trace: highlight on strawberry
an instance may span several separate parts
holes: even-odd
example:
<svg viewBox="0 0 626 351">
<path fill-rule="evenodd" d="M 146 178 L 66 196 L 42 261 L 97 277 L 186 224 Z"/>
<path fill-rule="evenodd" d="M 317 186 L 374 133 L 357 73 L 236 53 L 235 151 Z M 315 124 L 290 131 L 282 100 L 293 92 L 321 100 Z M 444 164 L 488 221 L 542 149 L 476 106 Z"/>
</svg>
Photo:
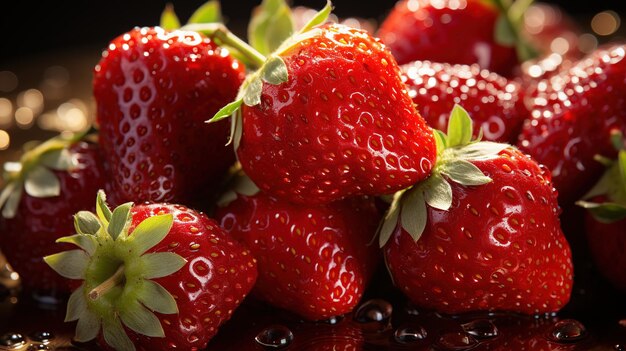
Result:
<svg viewBox="0 0 626 351">
<path fill-rule="evenodd" d="M 457 106 L 452 110 L 447 135 L 437 131 L 438 160 L 429 179 L 397 193 L 381 227 L 379 242 L 384 251 L 387 266 L 395 283 L 417 306 L 450 314 L 482 310 L 538 314 L 558 311 L 569 301 L 573 280 L 573 270 L 570 248 L 561 230 L 559 216 L 560 211 L 549 173 L 530 158 L 509 145 L 472 140 L 472 122 L 466 111 Z"/>
<path fill-rule="evenodd" d="M 82 280 L 82 284 L 71 295 L 68 302 L 66 321 L 77 321 L 75 340 L 82 343 L 98 338 L 100 345 L 120 351 L 145 350 L 168 350 L 174 347 L 185 349 L 202 349 L 217 332 L 218 328 L 227 320 L 253 286 L 257 275 L 256 262 L 247 250 L 226 236 L 216 223 L 203 214 L 179 205 L 154 203 L 134 206 L 130 203 L 123 204 L 111 211 L 105 201 L 104 191 L 97 194 L 96 213 L 81 211 L 75 215 L 75 227 L 77 234 L 61 238 L 56 242 L 76 245 L 76 249 L 61 252 L 44 257 L 45 262 L 66 279 Z"/>
</svg>

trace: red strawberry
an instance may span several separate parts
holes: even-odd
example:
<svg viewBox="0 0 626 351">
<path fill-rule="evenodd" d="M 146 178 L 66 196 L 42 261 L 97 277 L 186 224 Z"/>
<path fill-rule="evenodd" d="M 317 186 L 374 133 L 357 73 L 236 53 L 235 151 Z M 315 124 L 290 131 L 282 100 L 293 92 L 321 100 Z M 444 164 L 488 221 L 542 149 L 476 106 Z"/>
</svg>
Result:
<svg viewBox="0 0 626 351">
<path fill-rule="evenodd" d="M 602 165 L 594 160 L 595 155 L 602 155 L 613 158 L 615 153 L 610 141 L 610 133 L 614 128 L 626 132 L 626 82 L 623 78 L 626 74 L 626 45 L 618 45 L 599 50 L 579 62 L 568 70 L 537 85 L 535 90 L 529 93 L 531 118 L 525 122 L 518 144 L 520 150 L 529 154 L 551 171 L 555 186 L 559 193 L 559 201 L 565 205 L 580 197 L 589 189 L 602 173 Z"/>
<path fill-rule="evenodd" d="M 73 232 L 73 214 L 82 208 L 93 208 L 92 201 L 86 200 L 93 197 L 100 188 L 104 187 L 106 177 L 102 157 L 97 144 L 58 137 L 47 141 L 25 153 L 19 163 L 5 163 L 5 179 L 8 180 L 0 196 L 0 205 L 2 212 L 0 219 L 0 247 L 12 266 L 21 275 L 22 287 L 40 298 L 55 297 L 60 293 L 69 293 L 69 289 L 65 280 L 60 277 L 43 262 L 42 257 L 57 251 L 53 244 L 55 240 Z"/>
<path fill-rule="evenodd" d="M 378 35 L 384 43 L 388 45 L 399 64 L 404 64 L 417 60 L 426 60 L 456 64 L 478 64 L 482 67 L 505 76 L 510 76 L 514 67 L 518 64 L 517 52 L 512 42 L 504 43 L 500 40 L 496 40 L 496 23 L 499 19 L 500 11 L 487 1 L 477 0 L 400 0 L 379 28 Z"/>
<path fill-rule="evenodd" d="M 289 310 L 309 320 L 318 320 L 350 312 L 358 303 L 378 261 L 377 250 L 373 245 L 368 245 L 378 226 L 379 213 L 372 199 L 351 199 L 320 206 L 295 205 L 272 197 L 263 192 L 252 196 L 240 195 L 226 207 L 218 210 L 217 217 L 225 231 L 248 247 L 257 259 L 260 274 L 254 291 L 259 298 L 275 306 Z"/>
<path fill-rule="evenodd" d="M 446 313 L 460 313 L 478 310 L 493 311 L 508 311 L 531 314 L 537 314 L 557 311 L 568 302 L 572 287 L 572 265 L 570 248 L 562 233 L 558 216 L 560 212 L 549 174 L 530 158 L 505 144 L 471 142 L 471 120 L 460 107 L 453 109 L 447 137 L 439 137 L 440 151 L 438 164 L 430 178 L 397 196 L 381 230 L 381 239 L 387 264 L 395 283 L 416 305 Z"/>
<path fill-rule="evenodd" d="M 432 133 L 415 109 L 400 76 L 400 71 L 392 56 L 381 43 L 365 32 L 340 25 L 332 24 L 310 29 L 316 23 L 324 21 L 319 15 L 298 34 L 290 39 L 274 54 L 267 59 L 256 56 L 260 69 L 248 77 L 244 83 L 238 99 L 223 109 L 214 117 L 213 121 L 229 116 L 243 104 L 241 114 L 233 118 L 235 147 L 243 169 L 260 188 L 274 196 L 298 203 L 326 203 L 354 195 L 390 194 L 426 177 L 434 164 L 435 149 Z"/>
<path fill-rule="evenodd" d="M 121 351 L 134 350 L 196 350 L 204 348 L 253 286 L 257 274 L 255 261 L 247 250 L 227 237 L 215 222 L 204 215 L 183 206 L 158 203 L 133 206 L 129 203 L 120 206 L 111 212 L 104 201 L 104 192 L 99 192 L 97 202 L 97 215 L 83 210 L 76 215 L 76 235 L 59 239 L 59 241 L 77 245 L 79 249 L 61 252 L 44 258 L 49 265 L 65 278 L 85 280 L 71 296 L 68 303 L 66 321 L 78 320 L 75 339 L 80 342 L 92 340 L 99 335 L 104 347 Z"/>
<path fill-rule="evenodd" d="M 227 147 L 228 125 L 224 123 L 208 125 L 203 122 L 234 97 L 244 77 L 244 68 L 223 49 L 197 32 L 179 31 L 167 32 L 159 27 L 151 28 L 136 28 L 117 38 L 110 43 L 95 71 L 94 92 L 97 104 L 97 119 L 100 129 L 100 142 L 113 171 L 113 181 L 120 196 L 125 200 L 187 202 L 205 193 L 221 180 L 225 172 L 234 161 L 234 153 Z"/>
<path fill-rule="evenodd" d="M 410 95 L 417 106 L 418 110 L 430 126 L 436 129 L 443 130 L 447 128 L 449 112 L 456 104 L 461 104 L 471 112 L 475 123 L 475 138 L 482 129 L 484 140 L 504 142 L 511 142 L 517 139 L 522 124 L 528 113 L 523 103 L 523 94 L 518 84 L 494 73 L 482 69 L 477 65 L 453 65 L 437 63 L 432 63 L 428 61 L 415 61 L 402 67 Z"/>
<path fill-rule="evenodd" d="M 589 210 L 585 218 L 585 222 L 588 246 L 599 271 L 615 286 L 621 290 L 626 291 L 626 233 L 624 229 L 626 222 L 626 144 L 619 133 L 614 133 L 615 146 L 619 146 L 619 153 L 616 161 L 607 163 L 608 169 L 600 180 L 585 197 L 584 201 L 577 202 L 577 204 Z"/>
</svg>

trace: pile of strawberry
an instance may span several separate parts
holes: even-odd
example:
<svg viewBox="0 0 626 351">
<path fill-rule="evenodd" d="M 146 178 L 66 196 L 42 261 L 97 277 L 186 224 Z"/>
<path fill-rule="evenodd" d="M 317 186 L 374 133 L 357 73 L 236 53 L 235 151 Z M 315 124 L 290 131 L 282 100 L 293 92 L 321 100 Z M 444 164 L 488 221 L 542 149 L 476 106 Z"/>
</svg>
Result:
<svg viewBox="0 0 626 351">
<path fill-rule="evenodd" d="M 162 27 L 136 28 L 111 41 L 95 69 L 94 92 L 97 104 L 97 133 L 55 138 L 26 151 L 19 163 L 5 164 L 6 185 L 0 195 L 2 210 L 0 247 L 22 277 L 24 289 L 44 299 L 69 297 L 66 321 L 77 321 L 76 341 L 97 340 L 103 348 L 121 350 L 203 349 L 246 296 L 316 321 L 351 312 L 358 304 L 377 267 L 384 262 L 397 288 L 419 307 L 450 314 L 478 311 L 502 311 L 529 314 L 555 313 L 569 302 L 574 276 L 570 247 L 561 230 L 560 206 L 568 206 L 591 189 L 580 204 L 591 209 L 589 221 L 591 247 L 604 259 L 605 272 L 625 290 L 624 269 L 615 266 L 613 253 L 626 248 L 626 238 L 620 232 L 626 212 L 626 154 L 620 132 L 626 131 L 626 45 L 603 48 L 542 80 L 520 75 L 519 62 L 533 54 L 528 36 L 519 30 L 523 11 L 520 2 L 469 0 L 458 1 L 400 0 L 375 37 L 364 31 L 327 22 L 331 3 L 297 30 L 289 8 L 282 0 L 266 0 L 255 12 L 249 27 L 249 46 L 220 24 L 219 5 L 211 1 L 197 10 L 183 28 L 170 7 L 162 14 Z M 590 189 L 602 174 L 601 161 L 610 168 L 597 186 Z"/>
</svg>

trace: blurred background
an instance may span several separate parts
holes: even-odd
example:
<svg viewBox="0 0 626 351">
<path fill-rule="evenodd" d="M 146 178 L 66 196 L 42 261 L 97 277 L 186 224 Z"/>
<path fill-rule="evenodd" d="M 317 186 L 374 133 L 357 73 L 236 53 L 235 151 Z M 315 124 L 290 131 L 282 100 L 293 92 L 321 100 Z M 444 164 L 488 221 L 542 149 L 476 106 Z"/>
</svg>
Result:
<svg viewBox="0 0 626 351">
<path fill-rule="evenodd" d="M 21 145 L 27 140 L 48 138 L 58 131 L 75 131 L 85 129 L 92 120 L 94 107 L 91 96 L 91 74 L 93 67 L 99 60 L 101 51 L 111 39 L 135 26 L 158 25 L 160 15 L 167 2 L 143 0 L 128 1 L 112 0 L 105 2 L 75 1 L 51 2 L 3 1 L 0 7 L 0 29 L 3 34 L 0 44 L 0 160 L 16 159 Z M 589 51 L 606 41 L 626 40 L 626 0 L 605 0 L 587 1 L 553 0 L 546 3 L 559 6 L 570 16 L 578 27 L 574 45 L 579 45 L 581 51 Z M 334 0 L 335 14 L 341 18 L 354 16 L 368 19 L 367 26 L 375 28 L 395 4 L 395 0 L 363 1 Z M 227 24 L 237 35 L 243 35 L 252 9 L 261 0 L 223 0 L 222 5 Z M 172 1 L 176 12 L 183 22 L 206 0 Z M 552 16 L 564 16 L 556 12 L 536 11 L 527 13 L 527 26 L 535 26 L 537 30 Z M 306 1 L 293 0 L 292 5 L 322 8 L 325 0 Z M 557 40 L 550 44 L 553 51 L 566 51 L 573 41 Z"/>
</svg>

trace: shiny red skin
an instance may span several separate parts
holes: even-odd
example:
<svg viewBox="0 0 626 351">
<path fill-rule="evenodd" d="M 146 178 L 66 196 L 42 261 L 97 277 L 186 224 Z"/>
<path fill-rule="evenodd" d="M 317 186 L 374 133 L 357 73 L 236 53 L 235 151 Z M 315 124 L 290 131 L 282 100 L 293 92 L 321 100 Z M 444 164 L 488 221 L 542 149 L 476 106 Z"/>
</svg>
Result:
<svg viewBox="0 0 626 351">
<path fill-rule="evenodd" d="M 499 13 L 496 8 L 481 0 L 445 0 L 441 1 L 427 0 L 400 0 L 381 25 L 377 35 L 391 50 L 400 65 L 417 60 L 426 60 L 456 64 L 479 64 L 481 67 L 505 76 L 510 76 L 514 67 L 519 63 L 515 47 L 505 47 L 495 42 L 495 24 Z"/>
<path fill-rule="evenodd" d="M 435 129 L 446 131 L 450 114 L 455 104 L 459 104 L 467 110 L 474 123 L 474 137 L 478 137 L 481 127 L 483 134 L 483 140 L 511 143 L 516 141 L 524 119 L 528 117 L 528 111 L 523 102 L 523 92 L 519 84 L 475 65 L 453 65 L 423 61 L 416 61 L 401 67 L 405 78 L 409 93 L 419 112 L 429 125 Z"/>
<path fill-rule="evenodd" d="M 588 246 L 595 264 L 603 276 L 616 287 L 621 290 L 626 292 L 626 230 L 626 219 L 624 219 L 610 223 L 602 223 L 596 220 L 591 214 L 587 213 L 585 217 L 585 226 Z"/>
<path fill-rule="evenodd" d="M 249 248 L 258 261 L 259 277 L 254 292 L 256 296 L 272 305 L 291 311 L 309 320 L 319 320 L 350 312 L 358 303 L 379 259 L 377 247 L 369 244 L 375 234 L 380 216 L 372 199 L 351 199 L 320 206 L 294 205 L 260 193 L 250 197 L 241 195 L 226 207 L 218 209 L 216 217 L 225 231 Z"/>
<path fill-rule="evenodd" d="M 222 107 L 234 99 L 245 74 L 245 67 L 209 39 L 195 32 L 180 31 L 168 32 L 158 27 L 150 28 L 136 28 L 112 40 L 95 69 L 94 94 L 97 104 L 97 120 L 100 130 L 100 143 L 112 168 L 115 191 L 124 201 L 142 201 L 188 203 L 193 199 L 211 192 L 220 181 L 235 159 L 232 149 L 226 145 L 230 131 L 228 121 L 210 124 L 204 123 Z"/>
<path fill-rule="evenodd" d="M 560 203 L 564 206 L 578 199 L 594 185 L 606 168 L 594 159 L 595 155 L 603 155 L 610 158 L 615 158 L 616 152 L 610 141 L 611 130 L 616 129 L 626 132 L 626 45 L 618 45 L 598 50 L 566 71 L 538 84 L 528 95 L 527 100 L 532 117 L 525 122 L 517 145 L 522 151 L 529 154 L 540 163 L 548 167 L 552 173 L 554 184 L 558 191 Z"/>
<path fill-rule="evenodd" d="M 447 212 L 427 206 L 428 219 L 424 233 L 416 243 L 402 228 L 398 227 L 384 249 L 387 264 L 397 286 L 418 306 L 452 314 L 474 311 L 506 311 L 530 314 L 538 314 L 557 311 L 567 303 L 570 297 L 573 280 L 573 271 L 570 248 L 560 228 L 558 203 L 547 171 L 523 154 L 511 148 L 501 152 L 497 158 L 472 162 L 493 180 L 489 184 L 473 187 L 465 187 L 452 182 L 453 204 Z"/>
<path fill-rule="evenodd" d="M 281 55 L 288 68 L 289 80 L 279 85 L 263 84 L 261 103 L 253 107 L 243 106 L 243 136 L 237 152 L 244 171 L 263 191 L 292 202 L 310 204 L 322 204 L 355 195 L 370 195 L 389 194 L 407 187 L 424 178 L 429 174 L 435 159 L 436 149 L 431 131 L 414 107 L 400 76 L 400 70 L 390 53 L 382 44 L 365 32 L 340 25 L 327 25 L 318 34 L 301 42 Z"/>
<path fill-rule="evenodd" d="M 216 222 L 205 215 L 180 205 L 158 204 L 137 205 L 131 210 L 132 220 L 129 235 L 139 223 L 149 217 L 162 214 L 172 214 L 174 218 L 173 226 L 165 238 L 147 252 L 174 252 L 187 260 L 187 264 L 171 276 L 153 279 L 176 298 L 179 314 L 167 315 L 156 313 L 164 330 L 165 338 L 152 338 L 137 334 L 127 328 L 128 334 L 138 350 L 150 351 L 178 349 L 183 350 L 203 350 L 223 323 L 230 319 L 233 312 L 252 288 L 257 276 L 256 263 L 249 251 L 226 235 Z M 99 342 L 104 342 L 100 337 Z"/>
<path fill-rule="evenodd" d="M 72 249 L 71 245 L 55 244 L 56 239 L 74 234 L 74 214 L 81 210 L 95 210 L 94 199 L 98 190 L 105 188 L 106 174 L 101 152 L 97 144 L 85 142 L 77 142 L 68 149 L 79 164 L 71 171 L 53 171 L 60 183 L 60 196 L 44 198 L 36 198 L 29 195 L 24 191 L 15 217 L 10 219 L 0 216 L 0 248 L 10 264 L 20 275 L 23 289 L 34 293 L 39 296 L 57 296 L 72 292 L 67 279 L 60 276 L 45 263 L 42 258 L 58 252 L 60 248 Z"/>
</svg>

